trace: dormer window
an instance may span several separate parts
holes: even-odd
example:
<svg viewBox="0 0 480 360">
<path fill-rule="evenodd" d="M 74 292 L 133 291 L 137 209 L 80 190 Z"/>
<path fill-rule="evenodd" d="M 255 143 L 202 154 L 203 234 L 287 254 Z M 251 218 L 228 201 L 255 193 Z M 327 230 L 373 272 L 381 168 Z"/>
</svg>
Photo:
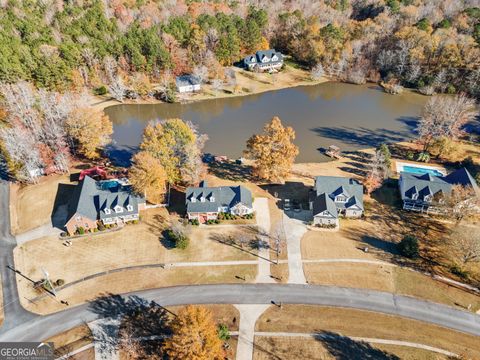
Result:
<svg viewBox="0 0 480 360">
<path fill-rule="evenodd" d="M 212 194 L 210 197 L 210 202 L 215 202 L 215 198 Z"/>
<path fill-rule="evenodd" d="M 275 55 L 273 55 L 271 59 L 273 61 L 277 61 L 278 59 L 279 58 Z"/>
<path fill-rule="evenodd" d="M 111 209 L 109 208 L 105 208 L 104 210 L 105 214 L 109 215 L 110 213 L 111 215 Z"/>
<path fill-rule="evenodd" d="M 123 212 L 123 208 L 121 206 L 117 205 L 114 209 L 116 213 L 121 213 Z"/>
<path fill-rule="evenodd" d="M 202 195 L 200 199 L 201 202 L 205 202 L 205 197 Z"/>
<path fill-rule="evenodd" d="M 418 198 L 418 193 L 413 193 L 412 195 L 412 199 L 415 200 L 419 199 Z"/>
<path fill-rule="evenodd" d="M 432 199 L 432 195 L 426 195 L 424 198 L 424 199 L 426 202 L 430 202 Z"/>
<path fill-rule="evenodd" d="M 345 196 L 341 195 L 337 195 L 339 196 L 336 196 L 335 201 L 338 202 L 346 202 L 346 200 L 347 200 Z"/>
<path fill-rule="evenodd" d="M 191 200 L 192 203 L 195 203 L 197 199 L 196 198 L 195 196 L 192 196 L 190 200 Z"/>
<path fill-rule="evenodd" d="M 133 211 L 133 206 L 129 204 L 128 206 L 127 204 L 127 211 L 129 211 L 129 212 Z"/>
</svg>

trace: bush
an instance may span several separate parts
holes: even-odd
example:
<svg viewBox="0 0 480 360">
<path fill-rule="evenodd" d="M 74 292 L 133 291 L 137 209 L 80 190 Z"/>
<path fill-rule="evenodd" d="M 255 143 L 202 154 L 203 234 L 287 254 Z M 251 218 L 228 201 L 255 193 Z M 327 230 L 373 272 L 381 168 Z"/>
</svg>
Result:
<svg viewBox="0 0 480 360">
<path fill-rule="evenodd" d="M 194 226 L 199 226 L 199 220 L 197 219 L 192 219 L 191 221 L 190 219 L 190 224 Z"/>
<path fill-rule="evenodd" d="M 57 279 L 55 283 L 56 286 L 61 286 L 65 284 L 65 281 L 62 279 Z"/>
<path fill-rule="evenodd" d="M 414 259 L 418 257 L 419 255 L 419 250 L 418 239 L 415 237 L 411 235 L 406 235 L 397 245 L 399 251 L 403 256 Z"/>
<path fill-rule="evenodd" d="M 189 238 L 183 233 L 170 229 L 168 230 L 167 231 L 167 236 L 170 240 L 174 242 L 175 246 L 175 248 L 181 249 L 183 250 L 187 248 L 189 244 Z"/>
<path fill-rule="evenodd" d="M 407 160 L 414 160 L 415 155 L 413 151 L 408 151 L 406 155 Z"/>
<path fill-rule="evenodd" d="M 103 223 L 99 223 L 98 226 L 98 230 L 100 231 L 104 231 L 105 229 L 105 225 Z"/>
<path fill-rule="evenodd" d="M 106 87 L 102 85 L 103 86 L 98 87 L 94 89 L 94 94 L 97 95 L 103 95 L 107 94 L 107 89 Z"/>
<path fill-rule="evenodd" d="M 451 273 L 465 280 L 467 280 L 469 277 L 469 272 L 465 270 L 461 267 L 460 266 L 455 264 L 456 265 L 452 265 L 450 268 Z"/>
<path fill-rule="evenodd" d="M 77 233 L 80 235 L 84 235 L 85 233 L 85 229 L 82 227 L 78 227 L 77 229 Z"/>
<path fill-rule="evenodd" d="M 218 336 L 220 340 L 226 341 L 230 339 L 230 334 L 228 328 L 225 324 L 219 324 L 218 327 Z"/>
</svg>

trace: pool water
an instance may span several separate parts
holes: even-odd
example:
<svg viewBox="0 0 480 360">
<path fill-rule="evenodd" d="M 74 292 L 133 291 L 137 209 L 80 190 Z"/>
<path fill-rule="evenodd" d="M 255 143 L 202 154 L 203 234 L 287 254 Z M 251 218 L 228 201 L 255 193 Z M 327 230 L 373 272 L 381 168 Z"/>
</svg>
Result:
<svg viewBox="0 0 480 360">
<path fill-rule="evenodd" d="M 419 175 L 428 174 L 426 173 L 436 176 L 444 177 L 443 173 L 442 173 L 435 169 L 431 168 L 425 168 L 413 166 L 407 166 L 403 165 L 403 171 L 406 172 Z"/>
</svg>

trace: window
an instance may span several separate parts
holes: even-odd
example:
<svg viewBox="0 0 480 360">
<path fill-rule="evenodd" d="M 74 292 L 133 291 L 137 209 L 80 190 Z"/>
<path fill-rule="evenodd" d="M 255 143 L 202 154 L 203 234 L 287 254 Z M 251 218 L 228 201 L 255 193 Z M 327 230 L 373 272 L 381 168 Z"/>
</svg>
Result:
<svg viewBox="0 0 480 360">
<path fill-rule="evenodd" d="M 133 206 L 131 205 L 127 205 L 127 211 L 133 211 Z"/>
<path fill-rule="evenodd" d="M 196 202 L 196 199 L 193 195 L 191 198 L 191 202 L 194 203 Z"/>
<path fill-rule="evenodd" d="M 83 219 L 82 218 L 81 216 L 77 216 L 76 219 L 77 222 L 79 222 Z"/>
<path fill-rule="evenodd" d="M 111 215 L 111 211 L 110 208 L 105 208 L 104 210 L 105 214 L 109 215 L 110 213 Z"/>
<path fill-rule="evenodd" d="M 121 206 L 117 205 L 114 209 L 116 213 L 121 213 L 123 212 L 123 208 Z"/>
<path fill-rule="evenodd" d="M 203 195 L 200 199 L 201 202 L 205 202 L 205 198 Z"/>
<path fill-rule="evenodd" d="M 215 202 L 215 198 L 212 194 L 212 196 L 210 196 L 210 202 Z"/>
<path fill-rule="evenodd" d="M 346 200 L 347 200 L 345 196 L 341 195 L 337 196 L 336 195 L 335 201 L 338 202 L 346 202 Z"/>
</svg>

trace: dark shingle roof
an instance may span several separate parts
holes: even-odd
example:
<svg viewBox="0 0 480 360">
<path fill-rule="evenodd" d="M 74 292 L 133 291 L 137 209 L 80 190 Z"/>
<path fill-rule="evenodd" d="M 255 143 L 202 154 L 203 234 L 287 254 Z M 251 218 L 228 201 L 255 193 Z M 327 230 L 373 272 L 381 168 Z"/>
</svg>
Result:
<svg viewBox="0 0 480 360">
<path fill-rule="evenodd" d="M 351 178 L 330 176 L 319 176 L 315 178 L 315 191 L 318 196 L 324 193 L 328 194 L 333 200 L 334 196 L 344 193 L 347 197 L 348 201 L 344 203 L 336 203 L 336 206 L 343 208 L 348 208 L 354 205 L 356 205 L 363 210 L 363 185 L 356 180 Z"/>
<path fill-rule="evenodd" d="M 327 210 L 330 214 L 336 218 L 338 217 L 338 214 L 336 206 L 332 199 L 325 193 L 322 193 L 314 199 L 313 204 L 313 214 L 316 215 L 321 213 Z"/>
<path fill-rule="evenodd" d="M 472 186 L 477 195 L 480 193 L 478 186 L 469 172 L 465 168 L 461 168 L 444 177 L 430 174 L 417 175 L 412 173 L 404 172 L 400 172 L 400 178 L 403 185 L 403 192 L 401 195 L 402 199 L 418 200 L 424 200 L 425 195 L 434 195 L 440 192 L 446 196 L 450 194 L 453 185 L 459 184 L 465 186 Z M 414 199 L 415 194 L 419 195 Z"/>
<path fill-rule="evenodd" d="M 222 187 L 208 187 L 205 182 L 203 187 L 188 187 L 186 193 L 186 200 L 187 212 L 217 212 L 219 207 L 226 207 L 230 208 L 239 203 L 241 203 L 251 208 L 252 206 L 252 196 L 250 190 L 242 186 Z M 202 203 L 202 196 L 204 200 Z"/>
<path fill-rule="evenodd" d="M 176 86 L 179 87 L 185 86 L 196 85 L 201 84 L 201 79 L 196 76 L 191 74 L 187 74 L 185 75 L 177 76 L 176 79 Z"/>
<path fill-rule="evenodd" d="M 279 52 L 278 52 L 274 49 L 267 49 L 269 50 L 265 50 L 257 51 L 254 55 L 250 55 L 244 58 L 244 63 L 248 65 L 248 64 L 252 64 L 261 63 L 263 58 L 266 57 L 270 59 L 275 55 L 279 58 L 275 61 L 270 60 L 264 64 L 275 64 L 279 63 L 283 61 L 283 55 Z"/>
<path fill-rule="evenodd" d="M 77 213 L 88 218 L 93 220 L 109 218 L 134 214 L 138 214 L 138 205 L 145 202 L 144 198 L 133 193 L 130 185 L 122 185 L 114 180 L 100 181 L 97 182 L 87 175 L 77 186 L 69 203 L 68 220 Z M 124 210 L 120 213 L 117 213 L 113 210 L 118 205 Z M 106 215 L 105 211 L 107 208 L 111 209 L 111 213 Z M 131 210 L 127 209 L 128 204 L 132 206 Z"/>
</svg>

